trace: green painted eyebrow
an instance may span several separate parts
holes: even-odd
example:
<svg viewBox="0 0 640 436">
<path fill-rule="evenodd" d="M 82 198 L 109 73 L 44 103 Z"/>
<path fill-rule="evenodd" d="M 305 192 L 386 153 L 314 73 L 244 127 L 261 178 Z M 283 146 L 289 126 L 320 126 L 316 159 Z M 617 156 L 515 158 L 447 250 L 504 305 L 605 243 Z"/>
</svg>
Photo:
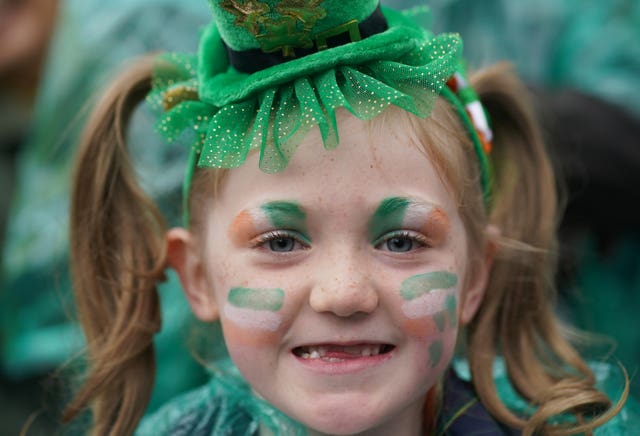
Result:
<svg viewBox="0 0 640 436">
<path fill-rule="evenodd" d="M 265 213 L 267 217 L 275 227 L 299 230 L 300 232 L 308 233 L 306 222 L 306 214 L 302 208 L 295 202 L 279 201 L 273 201 L 265 204 L 261 206 L 262 211 Z"/>
<path fill-rule="evenodd" d="M 254 289 L 237 287 L 230 289 L 228 296 L 229 303 L 236 307 L 243 308 L 276 312 L 281 309 L 284 303 L 285 292 L 281 289 Z"/>
<path fill-rule="evenodd" d="M 374 213 L 369 222 L 368 229 L 368 236 L 370 241 L 373 241 L 391 229 L 398 229 L 402 227 L 404 219 L 407 209 L 412 202 L 410 199 L 402 197 L 390 197 L 382 201 Z"/>
</svg>

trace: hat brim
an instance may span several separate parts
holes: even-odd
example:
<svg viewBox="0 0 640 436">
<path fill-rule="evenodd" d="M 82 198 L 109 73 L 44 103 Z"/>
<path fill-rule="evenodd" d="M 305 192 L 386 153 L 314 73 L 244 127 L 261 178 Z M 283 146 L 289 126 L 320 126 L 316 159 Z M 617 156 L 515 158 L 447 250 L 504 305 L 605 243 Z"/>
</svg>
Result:
<svg viewBox="0 0 640 436">
<path fill-rule="evenodd" d="M 390 28 L 384 32 L 369 37 L 363 40 L 336 47 L 293 60 L 250 74 L 239 72 L 229 65 L 226 51 L 216 26 L 213 24 L 208 27 L 202 37 L 199 51 L 198 92 L 200 100 L 217 107 L 222 107 L 230 103 L 241 101 L 264 90 L 281 85 L 299 77 L 310 76 L 343 65 L 361 65 L 380 59 L 391 60 L 401 60 L 408 64 L 406 57 L 415 51 L 431 35 L 399 12 L 383 8 L 383 12 Z"/>
</svg>

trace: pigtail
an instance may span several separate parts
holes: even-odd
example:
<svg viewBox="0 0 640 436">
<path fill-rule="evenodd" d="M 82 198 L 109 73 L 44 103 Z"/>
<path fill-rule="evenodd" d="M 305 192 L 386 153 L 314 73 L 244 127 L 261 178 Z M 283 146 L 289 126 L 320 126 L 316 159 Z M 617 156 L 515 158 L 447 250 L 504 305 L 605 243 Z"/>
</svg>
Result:
<svg viewBox="0 0 640 436">
<path fill-rule="evenodd" d="M 523 86 L 504 66 L 497 66 L 473 76 L 472 82 L 492 120 L 495 137 L 492 158 L 494 169 L 494 195 L 489 221 L 501 230 L 501 237 L 484 300 L 478 313 L 468 329 L 468 356 L 474 384 L 480 398 L 491 413 L 503 422 L 524 429 L 524 434 L 542 431 L 546 434 L 571 434 L 590 430 L 610 419 L 616 412 L 601 413 L 611 407 L 608 398 L 594 387 L 595 379 L 589 368 L 566 338 L 566 333 L 553 312 L 556 298 L 553 282 L 555 267 L 557 212 L 556 186 L 551 165 Z M 513 386 L 525 398 L 538 408 L 529 420 L 516 416 L 502 402 L 498 396 L 492 373 L 494 358 L 498 353 L 503 357 Z M 573 426 L 551 425 L 549 419 L 564 414 L 574 414 L 578 423 Z M 599 417 L 583 422 L 583 417 Z"/>
<path fill-rule="evenodd" d="M 66 408 L 63 419 L 69 422 L 88 406 L 92 409 L 94 435 L 119 435 L 132 433 L 143 413 L 150 397 L 155 373 L 153 335 L 161 328 L 157 284 L 162 277 L 165 263 L 164 222 L 156 206 L 142 191 L 136 180 L 125 143 L 125 136 L 131 114 L 150 89 L 153 60 L 149 57 L 141 60 L 117 79 L 96 107 L 83 134 L 77 156 L 71 203 L 71 263 L 74 293 L 80 320 L 86 337 L 88 374 L 75 398 Z"/>
</svg>

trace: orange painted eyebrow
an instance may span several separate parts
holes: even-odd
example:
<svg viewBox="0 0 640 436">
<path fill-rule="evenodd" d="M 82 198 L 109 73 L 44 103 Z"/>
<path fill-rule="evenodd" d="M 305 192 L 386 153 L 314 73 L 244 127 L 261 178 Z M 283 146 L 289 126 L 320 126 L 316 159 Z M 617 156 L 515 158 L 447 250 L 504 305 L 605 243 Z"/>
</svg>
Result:
<svg viewBox="0 0 640 436">
<path fill-rule="evenodd" d="M 435 207 L 430 213 L 424 228 L 423 232 L 430 240 L 432 245 L 438 245 L 444 241 L 450 231 L 450 222 L 446 213 L 440 207 Z"/>
<path fill-rule="evenodd" d="M 243 210 L 234 218 L 228 230 L 228 235 L 232 242 L 239 245 L 242 244 L 255 235 L 256 229 L 252 215 L 247 210 Z"/>
</svg>

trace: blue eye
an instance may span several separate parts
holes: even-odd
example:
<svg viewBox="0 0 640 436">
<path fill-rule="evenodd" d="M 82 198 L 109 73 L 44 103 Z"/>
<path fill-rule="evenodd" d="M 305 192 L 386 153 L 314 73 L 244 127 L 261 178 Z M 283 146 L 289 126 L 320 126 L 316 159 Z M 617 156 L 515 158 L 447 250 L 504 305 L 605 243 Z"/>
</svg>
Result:
<svg viewBox="0 0 640 436">
<path fill-rule="evenodd" d="M 272 239 L 268 241 L 268 245 L 270 250 L 276 252 L 288 252 L 292 251 L 295 247 L 297 241 L 290 237 L 280 237 L 278 238 Z"/>
<path fill-rule="evenodd" d="M 277 230 L 268 232 L 256 238 L 253 245 L 255 247 L 259 247 L 274 253 L 286 253 L 309 248 L 310 241 L 306 238 L 296 232 Z"/>
<path fill-rule="evenodd" d="M 375 248 L 379 250 L 397 253 L 407 253 L 419 249 L 428 245 L 426 239 L 421 235 L 412 231 L 395 231 L 383 236 L 374 243 Z"/>
<path fill-rule="evenodd" d="M 385 242 L 386 250 L 394 252 L 407 252 L 411 250 L 414 245 L 414 241 L 410 239 L 401 237 L 394 237 L 389 239 Z"/>
</svg>

